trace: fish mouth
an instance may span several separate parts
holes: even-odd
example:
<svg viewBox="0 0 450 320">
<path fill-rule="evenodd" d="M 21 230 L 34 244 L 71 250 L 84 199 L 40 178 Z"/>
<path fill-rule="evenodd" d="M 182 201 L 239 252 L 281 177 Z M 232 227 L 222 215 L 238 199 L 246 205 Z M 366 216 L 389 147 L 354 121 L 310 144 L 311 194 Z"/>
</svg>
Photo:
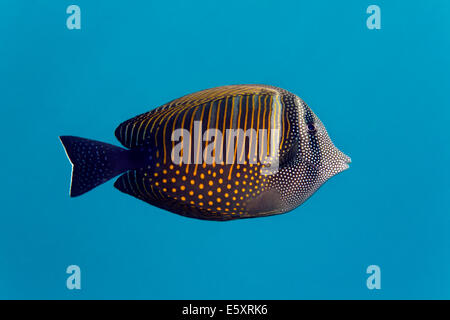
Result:
<svg viewBox="0 0 450 320">
<path fill-rule="evenodd" d="M 344 171 L 345 170 L 349 168 L 349 164 L 352 162 L 350 157 L 346 155 L 344 155 L 344 169 L 345 167 Z"/>
<path fill-rule="evenodd" d="M 346 164 L 350 164 L 352 162 L 350 157 L 345 155 L 345 157 L 344 161 Z"/>
<path fill-rule="evenodd" d="M 341 152 L 340 151 L 341 155 L 341 159 L 342 163 L 341 161 L 342 171 L 343 171 L 349 168 L 349 164 L 352 162 L 350 157 Z"/>
</svg>

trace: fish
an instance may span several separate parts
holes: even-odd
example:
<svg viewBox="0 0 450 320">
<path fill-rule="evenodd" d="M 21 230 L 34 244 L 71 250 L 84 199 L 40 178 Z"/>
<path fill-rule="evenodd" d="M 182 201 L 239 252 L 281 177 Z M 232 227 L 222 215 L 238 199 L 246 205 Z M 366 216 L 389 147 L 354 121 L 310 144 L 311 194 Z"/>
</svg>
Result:
<svg viewBox="0 0 450 320">
<path fill-rule="evenodd" d="M 70 197 L 77 197 L 119 175 L 113 186 L 118 190 L 159 208 L 185 217 L 216 221 L 228 221 L 237 219 L 272 216 L 289 212 L 301 205 L 331 177 L 349 168 L 350 158 L 335 147 L 321 121 L 306 103 L 298 96 L 282 88 L 259 84 L 221 86 L 200 91 L 183 96 L 154 109 L 123 122 L 115 129 L 115 136 L 123 146 L 119 146 L 74 136 L 59 136 L 72 167 Z"/>
</svg>

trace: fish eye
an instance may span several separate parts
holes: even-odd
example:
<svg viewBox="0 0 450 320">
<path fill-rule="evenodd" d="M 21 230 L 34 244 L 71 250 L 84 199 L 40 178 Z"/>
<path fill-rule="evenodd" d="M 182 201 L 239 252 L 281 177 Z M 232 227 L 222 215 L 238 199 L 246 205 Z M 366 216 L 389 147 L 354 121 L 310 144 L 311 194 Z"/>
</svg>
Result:
<svg viewBox="0 0 450 320">
<path fill-rule="evenodd" d="M 309 131 L 315 131 L 315 127 L 314 124 L 310 123 L 308 123 L 307 126 Z"/>
</svg>

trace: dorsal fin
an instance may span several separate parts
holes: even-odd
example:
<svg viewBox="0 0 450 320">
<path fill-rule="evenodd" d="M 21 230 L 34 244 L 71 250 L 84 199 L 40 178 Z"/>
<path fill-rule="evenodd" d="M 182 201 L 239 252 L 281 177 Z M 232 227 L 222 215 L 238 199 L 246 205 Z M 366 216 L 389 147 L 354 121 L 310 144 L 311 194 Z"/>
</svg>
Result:
<svg viewBox="0 0 450 320">
<path fill-rule="evenodd" d="M 153 132 L 169 118 L 179 112 L 185 113 L 202 104 L 232 96 L 248 94 L 268 94 L 272 95 L 277 94 L 278 88 L 262 85 L 232 85 L 208 89 L 193 93 L 174 100 L 151 111 L 137 116 L 124 122 L 118 126 L 115 132 L 116 137 L 125 147 L 130 148 L 142 145 L 149 142 L 147 138 Z"/>
</svg>

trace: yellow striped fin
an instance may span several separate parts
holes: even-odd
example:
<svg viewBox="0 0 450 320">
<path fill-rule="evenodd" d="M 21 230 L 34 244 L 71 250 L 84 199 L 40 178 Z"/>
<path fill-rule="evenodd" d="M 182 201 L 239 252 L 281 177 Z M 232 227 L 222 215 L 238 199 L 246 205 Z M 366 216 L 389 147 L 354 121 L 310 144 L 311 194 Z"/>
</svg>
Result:
<svg viewBox="0 0 450 320">
<path fill-rule="evenodd" d="M 230 97 L 254 94 L 257 95 L 263 94 L 268 95 L 275 95 L 279 94 L 278 89 L 274 87 L 259 85 L 232 85 L 208 89 L 193 93 L 174 100 L 151 111 L 140 115 L 126 121 L 119 125 L 115 133 L 116 137 L 124 146 L 129 148 L 141 145 L 148 141 L 148 137 L 152 136 L 156 145 L 158 142 L 158 136 L 154 133 L 162 131 L 159 127 L 163 124 L 162 123 L 173 116 L 177 118 L 180 113 L 186 115 L 191 109 L 208 102 L 215 100 L 219 100 Z M 164 131 L 169 129 L 165 126 Z"/>
</svg>

